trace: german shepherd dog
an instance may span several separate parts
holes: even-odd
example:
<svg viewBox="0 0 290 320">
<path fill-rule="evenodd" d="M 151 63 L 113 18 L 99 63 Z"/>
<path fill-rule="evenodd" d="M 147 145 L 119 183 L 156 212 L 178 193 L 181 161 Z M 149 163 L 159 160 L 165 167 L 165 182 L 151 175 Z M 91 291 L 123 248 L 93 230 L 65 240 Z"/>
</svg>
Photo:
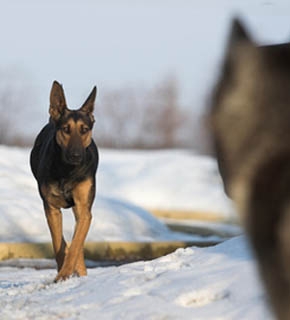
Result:
<svg viewBox="0 0 290 320">
<path fill-rule="evenodd" d="M 235 202 L 258 261 L 259 270 L 269 296 L 274 312 L 278 319 L 289 320 L 290 316 L 290 43 L 265 46 L 258 46 L 253 42 L 245 29 L 239 21 L 235 20 L 233 24 L 224 64 L 219 81 L 214 92 L 210 115 L 210 119 L 215 147 L 219 166 L 224 183 L 226 191 Z"/>
<path fill-rule="evenodd" d="M 52 86 L 50 97 L 50 106 L 49 110 L 50 116 L 49 122 L 38 135 L 31 153 L 30 161 L 33 174 L 37 181 L 40 195 L 42 199 L 46 216 L 52 239 L 58 270 L 55 282 L 64 280 L 73 275 L 82 276 L 87 274 L 84 258 L 83 248 L 85 239 L 88 232 L 92 216 L 91 209 L 95 195 L 95 176 L 98 165 L 98 150 L 92 138 L 92 130 L 94 122 L 93 110 L 96 93 L 96 86 L 79 110 L 71 110 L 67 108 L 63 87 L 55 81 Z M 63 236 L 61 208 L 69 208 L 72 207 L 76 222 L 75 231 L 69 248 Z"/>
</svg>

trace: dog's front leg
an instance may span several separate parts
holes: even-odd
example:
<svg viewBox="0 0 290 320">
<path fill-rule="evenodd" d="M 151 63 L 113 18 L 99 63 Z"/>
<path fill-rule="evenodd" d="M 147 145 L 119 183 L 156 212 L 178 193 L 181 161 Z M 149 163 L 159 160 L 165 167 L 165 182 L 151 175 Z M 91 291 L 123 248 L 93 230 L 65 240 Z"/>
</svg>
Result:
<svg viewBox="0 0 290 320">
<path fill-rule="evenodd" d="M 50 231 L 52 239 L 53 247 L 55 254 L 55 258 L 57 263 L 58 269 L 58 271 L 60 271 L 64 262 L 65 255 L 67 250 L 67 245 L 63 237 L 62 230 L 62 217 L 60 209 L 55 208 L 45 204 L 45 209 L 46 217 Z"/>
<path fill-rule="evenodd" d="M 87 271 L 85 263 L 84 254 L 84 249 L 82 249 L 79 254 L 76 263 L 74 272 L 79 276 L 83 276 L 87 275 Z"/>
<path fill-rule="evenodd" d="M 76 207 L 74 210 L 76 214 L 76 226 L 75 231 L 72 242 L 64 261 L 63 265 L 56 278 L 55 281 L 59 281 L 64 280 L 68 278 L 76 272 L 80 276 L 86 275 L 86 268 L 84 263 L 83 252 L 83 248 L 85 239 L 88 232 L 91 220 L 91 215 L 90 211 L 86 210 L 80 209 Z"/>
<path fill-rule="evenodd" d="M 80 276 L 86 275 L 86 269 L 84 261 L 83 252 L 84 242 L 88 232 L 90 225 L 92 217 L 90 210 L 91 204 L 91 194 L 92 182 L 88 180 L 78 184 L 73 191 L 73 194 L 75 205 L 73 209 L 76 221 L 76 225 L 74 234 L 71 245 L 66 256 L 63 265 L 56 278 L 56 281 L 64 280 L 71 276 L 72 274 L 76 273 Z"/>
</svg>

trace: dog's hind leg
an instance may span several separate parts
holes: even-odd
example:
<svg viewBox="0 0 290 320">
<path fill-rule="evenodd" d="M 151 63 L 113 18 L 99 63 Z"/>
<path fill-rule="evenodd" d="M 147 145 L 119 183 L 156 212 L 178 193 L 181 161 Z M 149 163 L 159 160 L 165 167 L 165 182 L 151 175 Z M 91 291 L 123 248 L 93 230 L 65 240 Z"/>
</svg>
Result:
<svg viewBox="0 0 290 320">
<path fill-rule="evenodd" d="M 61 270 L 62 266 L 64 262 L 65 256 L 67 249 L 67 245 L 64 239 L 62 231 L 62 217 L 60 209 L 53 208 L 48 206 L 45 206 L 45 210 L 46 216 L 50 231 L 52 239 L 53 247 L 55 254 L 55 258 L 57 263 L 58 269 L 58 271 Z"/>
<path fill-rule="evenodd" d="M 86 275 L 86 269 L 84 261 L 83 252 L 84 242 L 88 232 L 90 225 L 92 216 L 90 210 L 91 205 L 92 183 L 91 178 L 77 185 L 73 191 L 73 196 L 75 205 L 73 209 L 76 221 L 76 225 L 74 234 L 71 245 L 66 256 L 63 265 L 56 278 L 55 281 L 65 280 L 75 272 L 81 275 Z"/>
</svg>

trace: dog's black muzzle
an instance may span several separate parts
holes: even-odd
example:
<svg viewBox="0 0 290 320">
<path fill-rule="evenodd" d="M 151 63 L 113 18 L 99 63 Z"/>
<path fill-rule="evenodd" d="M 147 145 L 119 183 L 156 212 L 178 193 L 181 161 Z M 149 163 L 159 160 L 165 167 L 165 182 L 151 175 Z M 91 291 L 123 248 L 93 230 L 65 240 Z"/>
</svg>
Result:
<svg viewBox="0 0 290 320">
<path fill-rule="evenodd" d="M 79 165 L 83 163 L 85 159 L 85 150 L 82 148 L 69 148 L 65 151 L 64 152 L 64 161 L 71 165 Z"/>
</svg>

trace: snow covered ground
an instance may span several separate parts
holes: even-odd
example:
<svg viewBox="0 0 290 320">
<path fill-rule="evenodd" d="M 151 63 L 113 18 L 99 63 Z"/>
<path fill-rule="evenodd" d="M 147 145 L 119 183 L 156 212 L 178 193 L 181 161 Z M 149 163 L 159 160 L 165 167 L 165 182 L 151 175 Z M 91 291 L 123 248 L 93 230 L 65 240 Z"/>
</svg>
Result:
<svg viewBox="0 0 290 320">
<path fill-rule="evenodd" d="M 143 241 L 166 240 L 193 240 L 197 237 L 185 235 L 171 231 L 160 221 L 145 210 L 149 208 L 211 211 L 226 218 L 234 216 L 234 211 L 229 201 L 224 194 L 215 161 L 211 158 L 198 156 L 186 151 L 168 151 L 146 152 L 116 151 L 100 150 L 100 165 L 97 177 L 97 196 L 93 209 L 93 220 L 87 240 L 92 241 Z M 50 237 L 35 179 L 32 175 L 29 166 L 29 150 L 0 146 L 0 223 L 1 227 L 0 242 L 43 242 L 50 241 Z M 65 236 L 70 239 L 73 232 L 74 221 L 71 210 L 65 210 L 63 215 Z"/>
<path fill-rule="evenodd" d="M 213 247 L 200 249 L 195 247 L 184 249 L 179 249 L 171 254 L 152 261 L 133 263 L 117 267 L 112 267 L 89 269 L 87 277 L 70 279 L 65 282 L 54 284 L 53 280 L 56 274 L 55 270 L 48 270 L 20 269 L 8 267 L 0 267 L 0 319 L 53 319 L 84 319 L 93 320 L 97 319 L 136 320 L 146 319 L 157 320 L 170 319 L 193 320 L 225 319 L 263 320 L 274 319 L 267 307 L 266 298 L 258 278 L 253 260 L 244 237 L 240 236 Z"/>
<path fill-rule="evenodd" d="M 146 151 L 123 151 L 105 150 L 101 155 L 101 159 L 99 177 L 99 189 L 102 194 L 107 194 L 136 204 L 145 208 L 169 209 L 186 210 L 209 211 L 229 217 L 232 216 L 234 211 L 228 199 L 224 194 L 221 181 L 215 160 L 209 157 L 196 155 L 192 152 L 183 150 L 157 151 L 150 152 Z"/>
<path fill-rule="evenodd" d="M 239 236 L 214 247 L 179 249 L 171 254 L 152 261 L 132 263 L 120 266 L 90 268 L 87 277 L 79 278 L 72 278 L 65 282 L 53 284 L 56 273 L 54 260 L 27 261 L 25 269 L 21 260 L 0 264 L 0 319 L 89 319 L 161 320 L 166 319 L 243 319 L 248 320 L 273 319 L 267 305 L 265 294 L 256 272 L 256 266 L 244 236 Z M 165 224 L 148 213 L 145 209 L 154 207 L 163 209 L 201 210 L 222 213 L 228 218 L 235 214 L 232 205 L 223 193 L 221 182 L 214 160 L 183 151 L 149 152 L 122 152 L 101 150 L 101 161 L 98 179 L 98 196 L 93 211 L 94 219 L 88 240 L 129 241 L 179 240 L 192 235 L 186 236 L 170 231 Z M 28 165 L 29 151 L 21 149 L 0 146 L 0 223 L 1 227 L 0 241 L 51 241 L 36 186 Z M 67 237 L 72 233 L 73 221 L 71 212 L 64 212 L 64 224 Z M 214 227 L 222 233 L 230 232 L 224 226 L 218 225 Z M 200 222 L 198 227 L 203 227 L 206 222 Z"/>
</svg>

